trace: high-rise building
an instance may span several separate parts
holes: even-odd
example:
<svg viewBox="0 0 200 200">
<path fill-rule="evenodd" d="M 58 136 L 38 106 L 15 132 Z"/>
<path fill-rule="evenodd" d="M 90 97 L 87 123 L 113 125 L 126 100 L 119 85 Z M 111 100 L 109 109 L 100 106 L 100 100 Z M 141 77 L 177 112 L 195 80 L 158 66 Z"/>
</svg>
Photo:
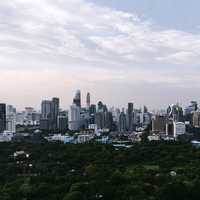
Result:
<svg viewBox="0 0 200 200">
<path fill-rule="evenodd" d="M 100 101 L 99 100 L 97 107 L 97 112 L 104 112 L 104 104 Z"/>
<path fill-rule="evenodd" d="M 41 116 L 40 125 L 41 129 L 52 130 L 56 130 L 58 128 L 57 119 L 57 118 L 59 114 L 59 98 L 54 97 L 51 101 L 49 100 L 43 100 L 41 106 Z"/>
<path fill-rule="evenodd" d="M 16 133 L 16 107 L 15 109 L 12 105 L 8 105 L 6 108 L 6 130 L 12 133 Z"/>
<path fill-rule="evenodd" d="M 96 124 L 98 129 L 103 129 L 104 127 L 104 113 L 102 112 L 98 112 L 96 113 L 95 114 L 95 124 Z"/>
<path fill-rule="evenodd" d="M 0 106 L 0 132 L 4 132 L 6 129 L 6 104 L 1 103 Z"/>
<path fill-rule="evenodd" d="M 60 114 L 57 118 L 57 123 L 59 132 L 60 131 L 66 131 L 68 127 L 68 120 L 67 116 L 61 115 Z"/>
<path fill-rule="evenodd" d="M 125 132 L 126 130 L 126 116 L 124 112 L 123 111 L 120 113 L 118 127 L 119 132 Z"/>
<path fill-rule="evenodd" d="M 80 107 L 75 104 L 74 104 L 70 107 L 69 116 L 69 129 L 73 131 L 76 131 L 80 129 L 81 123 L 81 111 Z"/>
<path fill-rule="evenodd" d="M 113 117 L 112 112 L 104 112 L 104 127 L 102 127 L 110 130 L 112 130 L 113 124 Z"/>
<path fill-rule="evenodd" d="M 127 117 L 128 119 L 128 131 L 133 131 L 134 118 L 133 107 L 133 103 L 128 103 Z"/>
<path fill-rule="evenodd" d="M 86 104 L 88 110 L 90 107 L 90 93 L 88 91 L 86 98 Z"/>
<path fill-rule="evenodd" d="M 90 115 L 91 115 L 96 113 L 96 105 L 94 104 L 93 103 L 90 107 L 89 111 Z"/>
<path fill-rule="evenodd" d="M 192 123 L 195 128 L 199 128 L 200 126 L 200 112 L 199 111 L 195 111 L 193 114 L 193 116 Z"/>
<path fill-rule="evenodd" d="M 152 132 L 161 134 L 165 134 L 166 132 L 166 125 L 167 121 L 165 116 L 157 115 L 152 119 Z"/>
<path fill-rule="evenodd" d="M 74 104 L 79 107 L 81 107 L 81 91 L 79 90 L 78 89 L 73 100 L 73 104 Z"/>
<path fill-rule="evenodd" d="M 51 124 L 52 122 L 52 129 L 56 130 L 58 128 L 57 124 L 57 120 L 59 113 L 59 98 L 55 98 L 55 96 L 52 100 L 51 111 L 51 115 L 52 119 Z"/>
<path fill-rule="evenodd" d="M 43 100 L 41 106 L 41 118 L 44 119 L 51 119 L 51 113 L 52 101 L 47 100 Z"/>
<path fill-rule="evenodd" d="M 172 105 L 168 107 L 167 111 L 168 117 L 168 119 L 178 122 L 184 121 L 183 120 L 183 111 L 182 107 L 180 107 L 177 103 L 176 105 Z"/>
</svg>

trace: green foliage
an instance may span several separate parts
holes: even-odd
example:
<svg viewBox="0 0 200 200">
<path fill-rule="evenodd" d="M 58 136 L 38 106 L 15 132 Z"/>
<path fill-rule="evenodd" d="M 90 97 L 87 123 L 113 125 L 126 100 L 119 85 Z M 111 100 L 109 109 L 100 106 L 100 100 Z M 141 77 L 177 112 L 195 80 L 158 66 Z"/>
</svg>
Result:
<svg viewBox="0 0 200 200">
<path fill-rule="evenodd" d="M 145 142 L 141 144 L 134 144 L 133 148 L 116 150 L 113 146 L 109 145 L 92 144 L 76 145 L 71 144 L 67 145 L 59 144 L 50 144 L 10 143 L 0 143 L 0 200 L 20 200 L 24 199 L 31 200 L 93 200 L 97 199 L 110 200 L 198 200 L 200 195 L 200 183 L 199 179 L 200 169 L 200 149 L 195 149 L 189 144 L 170 142 Z M 31 155 L 28 159 L 26 156 L 13 157 L 13 153 L 21 150 Z"/>
</svg>

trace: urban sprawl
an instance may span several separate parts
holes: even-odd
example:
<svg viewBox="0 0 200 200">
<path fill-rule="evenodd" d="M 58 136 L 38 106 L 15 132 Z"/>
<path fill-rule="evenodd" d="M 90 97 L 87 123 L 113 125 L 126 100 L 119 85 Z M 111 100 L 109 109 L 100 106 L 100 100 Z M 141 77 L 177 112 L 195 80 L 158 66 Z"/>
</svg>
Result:
<svg viewBox="0 0 200 200">
<path fill-rule="evenodd" d="M 0 142 L 25 141 L 39 143 L 43 141 L 51 142 L 74 143 L 85 143 L 91 141 L 96 141 L 102 143 L 110 143 L 117 147 L 131 147 L 132 142 L 140 142 L 144 139 L 151 141 L 168 140 L 179 140 L 190 141 L 195 145 L 199 145 L 198 139 L 198 132 L 200 128 L 200 111 L 198 108 L 198 104 L 196 101 L 192 101 L 186 108 L 182 108 L 179 104 L 170 105 L 166 110 L 155 113 L 149 112 L 146 106 L 142 109 L 136 109 L 132 102 L 128 103 L 127 109 L 109 108 L 102 102 L 100 100 L 96 105 L 90 103 L 90 93 L 87 93 L 86 98 L 86 106 L 82 108 L 81 99 L 81 91 L 78 90 L 68 111 L 62 110 L 60 108 L 60 102 L 59 98 L 52 98 L 52 100 L 43 100 L 41 104 L 41 111 L 37 112 L 33 107 L 26 107 L 23 112 L 17 112 L 14 106 L 3 103 L 0 104 Z"/>
</svg>

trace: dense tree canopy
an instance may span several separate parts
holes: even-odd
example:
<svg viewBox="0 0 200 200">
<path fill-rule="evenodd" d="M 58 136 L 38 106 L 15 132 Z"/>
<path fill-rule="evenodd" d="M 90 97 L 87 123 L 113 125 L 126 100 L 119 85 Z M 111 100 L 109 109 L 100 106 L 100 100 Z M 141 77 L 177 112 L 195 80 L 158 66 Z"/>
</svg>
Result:
<svg viewBox="0 0 200 200">
<path fill-rule="evenodd" d="M 135 144 L 131 149 L 117 149 L 110 145 L 91 144 L 75 145 L 71 144 L 67 145 L 59 144 L 45 144 L 15 143 L 0 143 L 0 200 L 20 200 L 24 199 L 31 200 L 94 200 L 94 199 L 115 200 L 195 200 L 199 199 L 200 193 L 200 182 L 199 178 L 200 172 L 200 150 L 196 149 L 189 144 L 156 142 L 152 143 Z M 15 151 L 23 151 L 26 153 L 17 156 L 13 156 Z"/>
</svg>

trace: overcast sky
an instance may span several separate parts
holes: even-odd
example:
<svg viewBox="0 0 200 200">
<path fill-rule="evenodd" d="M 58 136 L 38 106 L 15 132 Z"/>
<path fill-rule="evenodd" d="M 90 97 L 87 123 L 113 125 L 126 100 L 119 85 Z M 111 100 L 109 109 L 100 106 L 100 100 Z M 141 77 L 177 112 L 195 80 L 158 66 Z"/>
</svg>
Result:
<svg viewBox="0 0 200 200">
<path fill-rule="evenodd" d="M 61 97 L 62 108 L 68 108 L 77 89 L 81 89 L 83 102 L 87 91 L 91 92 L 92 103 L 100 100 L 109 105 L 125 107 L 128 101 L 134 102 L 137 108 L 145 104 L 151 108 L 164 108 L 169 104 L 178 102 L 185 106 L 191 100 L 200 100 L 200 23 L 199 0 L 122 0 L 14 0 L 0 0 L 0 9 L 0 101 L 14 105 L 21 109 L 26 106 L 33 106 L 39 109 L 41 100 L 55 96 Z"/>
</svg>

